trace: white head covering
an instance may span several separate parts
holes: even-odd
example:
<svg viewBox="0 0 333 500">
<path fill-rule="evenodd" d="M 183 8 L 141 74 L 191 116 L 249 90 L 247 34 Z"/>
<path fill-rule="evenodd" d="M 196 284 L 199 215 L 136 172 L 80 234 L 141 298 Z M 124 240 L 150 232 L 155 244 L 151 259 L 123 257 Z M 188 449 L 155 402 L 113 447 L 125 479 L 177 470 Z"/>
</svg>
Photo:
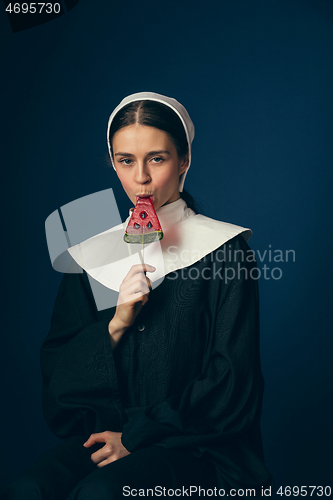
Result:
<svg viewBox="0 0 333 500">
<path fill-rule="evenodd" d="M 149 100 L 159 102 L 170 107 L 179 117 L 184 127 L 188 144 L 189 158 L 188 166 L 185 172 L 180 176 L 179 191 L 182 192 L 186 175 L 191 163 L 191 146 L 195 133 L 194 125 L 185 107 L 176 100 L 172 98 L 151 92 L 143 92 L 130 95 L 123 99 L 119 105 L 114 110 L 109 118 L 107 132 L 107 140 L 109 152 L 113 168 L 115 169 L 111 151 L 111 146 L 109 140 L 109 135 L 111 124 L 118 111 L 128 104 L 132 102 L 144 100 Z"/>
</svg>

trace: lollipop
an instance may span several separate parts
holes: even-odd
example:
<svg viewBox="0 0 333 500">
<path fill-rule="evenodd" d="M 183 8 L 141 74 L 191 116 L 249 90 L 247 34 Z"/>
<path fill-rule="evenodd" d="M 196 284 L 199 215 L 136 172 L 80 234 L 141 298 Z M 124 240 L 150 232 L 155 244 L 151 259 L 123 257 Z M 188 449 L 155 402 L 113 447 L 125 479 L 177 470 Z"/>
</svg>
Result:
<svg viewBox="0 0 333 500">
<path fill-rule="evenodd" d="M 132 244 L 136 243 L 141 244 L 149 243 L 163 239 L 163 232 L 152 202 L 151 197 L 139 197 L 138 195 L 136 205 L 133 211 L 126 230 L 124 237 L 125 242 Z"/>
</svg>

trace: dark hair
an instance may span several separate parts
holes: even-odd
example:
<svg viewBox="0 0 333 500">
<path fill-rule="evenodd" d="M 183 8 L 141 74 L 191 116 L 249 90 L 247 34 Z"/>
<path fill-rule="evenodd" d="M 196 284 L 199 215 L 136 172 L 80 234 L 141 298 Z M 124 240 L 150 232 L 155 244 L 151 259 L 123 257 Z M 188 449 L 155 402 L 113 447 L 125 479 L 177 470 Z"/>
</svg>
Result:
<svg viewBox="0 0 333 500">
<path fill-rule="evenodd" d="M 112 121 L 109 133 L 109 140 L 111 148 L 111 153 L 113 156 L 112 141 L 113 137 L 118 130 L 127 126 L 137 123 L 141 125 L 154 127 L 167 133 L 173 141 L 179 158 L 182 158 L 188 155 L 188 143 L 184 127 L 178 115 L 168 106 L 156 101 L 146 100 L 141 100 L 130 103 L 120 109 Z M 198 213 L 198 208 L 196 202 L 188 192 L 184 190 L 180 195 L 181 197 L 194 212 Z"/>
<path fill-rule="evenodd" d="M 190 193 L 183 188 L 183 191 L 179 193 L 181 198 L 185 201 L 188 207 L 193 210 L 196 214 L 203 213 L 203 212 L 200 206 L 197 202 L 191 195 Z"/>
</svg>

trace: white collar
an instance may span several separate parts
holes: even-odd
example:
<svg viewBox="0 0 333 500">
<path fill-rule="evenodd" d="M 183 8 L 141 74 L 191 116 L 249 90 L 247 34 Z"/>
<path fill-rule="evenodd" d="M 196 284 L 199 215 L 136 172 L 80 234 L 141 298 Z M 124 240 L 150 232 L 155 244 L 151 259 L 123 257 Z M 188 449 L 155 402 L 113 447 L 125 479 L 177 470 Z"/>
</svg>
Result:
<svg viewBox="0 0 333 500">
<path fill-rule="evenodd" d="M 197 214 L 188 207 L 182 198 L 159 208 L 156 212 L 161 224 L 164 235 L 162 240 L 144 246 L 124 243 L 123 236 L 130 217 L 123 223 L 84 241 L 68 249 L 71 256 L 91 277 L 108 288 L 118 292 L 122 282 L 132 265 L 140 264 L 143 252 L 144 262 L 157 268 L 154 273 L 147 273 L 153 285 L 158 286 L 165 275 L 193 264 L 221 246 L 235 236 L 241 233 L 247 241 L 253 232 L 249 229 L 219 221 Z"/>
</svg>

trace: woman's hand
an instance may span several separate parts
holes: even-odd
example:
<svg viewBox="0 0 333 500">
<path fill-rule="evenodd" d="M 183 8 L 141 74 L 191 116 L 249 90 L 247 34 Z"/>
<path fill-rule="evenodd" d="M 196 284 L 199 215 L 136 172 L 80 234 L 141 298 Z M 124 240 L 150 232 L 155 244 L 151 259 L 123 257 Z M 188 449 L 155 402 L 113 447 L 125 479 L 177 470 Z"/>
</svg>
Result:
<svg viewBox="0 0 333 500">
<path fill-rule="evenodd" d="M 122 445 L 121 441 L 121 437 L 122 433 L 117 432 L 105 431 L 106 432 L 92 434 L 89 438 L 83 445 L 87 448 L 97 443 L 106 443 L 103 447 L 91 455 L 91 459 L 98 467 L 102 467 L 123 457 L 130 454 L 126 448 Z"/>
<path fill-rule="evenodd" d="M 111 338 L 111 343 L 113 348 L 116 346 L 124 332 L 132 325 L 142 308 L 147 302 L 151 287 L 151 280 L 146 276 L 146 272 L 152 272 L 156 270 L 156 268 L 148 264 L 136 264 L 138 265 L 133 265 L 120 286 L 117 306 L 115 314 L 109 325 L 109 331 Z"/>
<path fill-rule="evenodd" d="M 151 280 L 146 276 L 146 272 L 152 272 L 156 270 L 156 268 L 148 264 L 138 264 L 132 266 L 125 278 L 120 286 L 117 306 L 114 318 L 121 328 L 127 328 L 131 326 L 144 305 L 147 303 L 151 287 Z"/>
</svg>

